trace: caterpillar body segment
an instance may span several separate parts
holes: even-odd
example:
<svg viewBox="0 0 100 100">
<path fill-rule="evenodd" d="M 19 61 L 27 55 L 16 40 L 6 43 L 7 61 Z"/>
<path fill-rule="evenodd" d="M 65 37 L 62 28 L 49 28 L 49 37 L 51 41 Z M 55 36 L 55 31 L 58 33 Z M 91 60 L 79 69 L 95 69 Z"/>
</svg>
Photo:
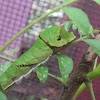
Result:
<svg viewBox="0 0 100 100">
<path fill-rule="evenodd" d="M 47 47 L 46 43 L 44 43 L 39 37 L 38 39 L 34 45 L 31 47 L 33 48 L 31 48 L 20 57 L 14 62 L 15 65 L 20 67 L 22 64 L 23 66 L 26 65 L 37 64 L 44 61 L 53 53 L 52 49 L 48 46 Z"/>
</svg>

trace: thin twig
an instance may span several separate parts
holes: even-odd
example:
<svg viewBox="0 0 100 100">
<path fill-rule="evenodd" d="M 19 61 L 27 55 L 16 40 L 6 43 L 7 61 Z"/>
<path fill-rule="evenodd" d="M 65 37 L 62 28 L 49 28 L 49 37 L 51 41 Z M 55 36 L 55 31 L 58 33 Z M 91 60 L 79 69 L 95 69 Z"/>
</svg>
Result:
<svg viewBox="0 0 100 100">
<path fill-rule="evenodd" d="M 0 55 L 0 58 L 5 60 L 8 61 L 14 62 L 15 60 L 9 58 L 4 56 Z"/>
<path fill-rule="evenodd" d="M 89 81 L 90 82 L 85 82 L 86 85 L 90 92 L 92 99 L 93 100 L 95 100 L 95 97 L 92 85 L 93 84 Z"/>
<path fill-rule="evenodd" d="M 93 70 L 96 68 L 98 59 L 98 55 L 95 60 Z"/>
<path fill-rule="evenodd" d="M 64 86 L 65 86 L 65 84 L 63 80 L 61 80 L 63 79 L 52 74 L 48 73 L 48 76 L 56 80 L 61 84 Z"/>
</svg>

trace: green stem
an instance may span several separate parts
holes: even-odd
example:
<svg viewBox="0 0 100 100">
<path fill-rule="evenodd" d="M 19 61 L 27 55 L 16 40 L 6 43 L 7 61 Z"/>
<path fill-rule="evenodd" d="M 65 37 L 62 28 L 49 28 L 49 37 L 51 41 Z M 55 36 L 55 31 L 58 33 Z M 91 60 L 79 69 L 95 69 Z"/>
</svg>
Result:
<svg viewBox="0 0 100 100">
<path fill-rule="evenodd" d="M 86 85 L 89 90 L 92 97 L 92 100 L 95 100 L 95 97 L 93 89 L 92 84 L 91 82 L 85 82 Z"/>
<path fill-rule="evenodd" d="M 83 41 L 83 40 L 88 38 L 88 36 L 83 36 L 85 37 L 82 37 L 72 42 L 70 45 L 71 46 L 79 42 Z"/>
<path fill-rule="evenodd" d="M 59 26 L 63 26 L 65 23 L 64 21 L 64 23 Z"/>
<path fill-rule="evenodd" d="M 0 58 L 8 61 L 14 62 L 15 60 L 8 58 L 4 56 L 0 55 Z"/>
<path fill-rule="evenodd" d="M 62 79 L 62 78 L 56 76 L 52 74 L 48 73 L 48 76 L 56 80 L 64 86 L 65 86 L 65 84 Z"/>
<path fill-rule="evenodd" d="M 66 48 L 67 48 L 74 45 L 75 44 L 76 44 L 88 38 L 88 36 L 83 36 L 85 37 L 82 37 L 74 41 L 73 40 L 70 44 L 66 44 L 63 48 L 62 46 L 61 49 L 60 48 L 59 52 L 65 49 Z M 58 51 L 55 53 L 56 54 Z"/>
<path fill-rule="evenodd" d="M 66 23 L 65 22 L 60 25 L 61 26 L 62 26 Z M 73 24 L 73 22 L 71 20 L 71 24 Z"/>
<path fill-rule="evenodd" d="M 94 66 L 93 69 L 93 71 L 96 67 L 97 65 L 98 55 L 95 60 Z"/>
<path fill-rule="evenodd" d="M 86 87 L 85 83 L 83 83 L 79 88 L 75 94 L 73 98 L 76 100 L 76 99 L 82 92 Z"/>
<path fill-rule="evenodd" d="M 95 37 L 93 33 L 91 33 L 92 38 L 94 38 Z"/>
<path fill-rule="evenodd" d="M 58 10 L 59 10 L 64 7 L 78 1 L 80 0 L 71 0 L 68 2 L 64 3 L 61 5 L 57 7 L 51 11 L 38 18 L 38 19 L 34 21 L 30 24 L 27 26 L 14 37 L 9 41 L 0 49 L 0 53 L 8 46 L 16 39 L 22 34 L 32 27 L 34 25 L 49 15 L 57 11 Z"/>
<path fill-rule="evenodd" d="M 93 33 L 97 33 L 100 32 L 100 30 L 95 29 L 94 28 Z"/>
</svg>

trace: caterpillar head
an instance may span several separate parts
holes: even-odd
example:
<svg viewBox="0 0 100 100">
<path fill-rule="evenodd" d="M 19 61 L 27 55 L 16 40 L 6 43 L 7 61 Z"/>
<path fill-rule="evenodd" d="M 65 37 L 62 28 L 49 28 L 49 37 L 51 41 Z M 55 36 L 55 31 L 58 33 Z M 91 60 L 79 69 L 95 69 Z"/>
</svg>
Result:
<svg viewBox="0 0 100 100">
<path fill-rule="evenodd" d="M 76 38 L 76 36 L 72 33 L 74 32 L 67 32 L 66 30 L 59 26 L 54 26 L 52 27 L 51 27 L 47 29 L 44 30 L 44 31 L 40 33 L 40 38 L 51 46 L 60 47 L 67 44 L 69 42 L 70 42 Z"/>
</svg>

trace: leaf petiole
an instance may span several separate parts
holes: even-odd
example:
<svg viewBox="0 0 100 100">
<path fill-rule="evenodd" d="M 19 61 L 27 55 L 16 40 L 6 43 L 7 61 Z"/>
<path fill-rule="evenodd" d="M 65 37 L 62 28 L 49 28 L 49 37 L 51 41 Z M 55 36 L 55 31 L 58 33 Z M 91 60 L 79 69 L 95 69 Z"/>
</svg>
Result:
<svg viewBox="0 0 100 100">
<path fill-rule="evenodd" d="M 95 60 L 93 70 L 96 68 L 97 65 L 98 55 Z"/>
<path fill-rule="evenodd" d="M 9 58 L 4 56 L 0 55 L 0 58 L 5 60 L 8 61 L 14 62 L 15 60 Z"/>
<path fill-rule="evenodd" d="M 62 78 L 56 76 L 52 74 L 48 73 L 48 76 L 56 80 L 61 84 L 64 86 L 65 86 L 65 83 Z"/>
<path fill-rule="evenodd" d="M 89 81 L 90 82 L 85 82 L 86 85 L 89 90 L 92 97 L 92 100 L 95 100 L 95 97 L 92 85 L 93 84 Z"/>
<path fill-rule="evenodd" d="M 97 33 L 100 32 L 100 30 L 94 29 L 93 28 L 93 33 Z"/>
</svg>

